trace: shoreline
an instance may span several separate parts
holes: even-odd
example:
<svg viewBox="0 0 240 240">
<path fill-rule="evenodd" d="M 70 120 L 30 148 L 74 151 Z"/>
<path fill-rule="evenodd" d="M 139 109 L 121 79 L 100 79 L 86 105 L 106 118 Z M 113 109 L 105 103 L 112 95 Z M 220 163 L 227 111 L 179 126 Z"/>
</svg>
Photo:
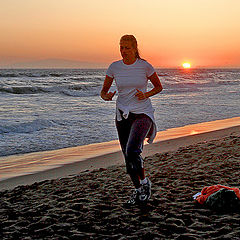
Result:
<svg viewBox="0 0 240 240">
<path fill-rule="evenodd" d="M 88 172 L 94 170 L 111 166 L 124 164 L 123 157 L 117 140 L 109 142 L 96 144 L 43 152 L 24 154 L 19 156 L 15 155 L 7 157 L 9 159 L 19 159 L 19 164 L 27 159 L 29 160 L 34 167 L 37 158 L 42 162 L 46 161 L 44 167 L 49 169 L 40 169 L 44 166 L 35 166 L 35 172 L 29 173 L 26 172 L 22 175 L 14 176 L 1 180 L 0 181 L 0 191 L 6 189 L 11 189 L 20 185 L 28 185 L 37 182 L 53 179 L 73 176 L 83 172 Z M 170 152 L 175 151 L 180 147 L 184 147 L 201 142 L 222 138 L 240 132 L 240 117 L 233 118 L 202 123 L 171 129 L 164 131 L 159 131 L 153 144 L 148 144 L 144 146 L 143 157 L 146 157 L 158 153 Z M 15 165 L 15 171 L 17 168 Z"/>
</svg>

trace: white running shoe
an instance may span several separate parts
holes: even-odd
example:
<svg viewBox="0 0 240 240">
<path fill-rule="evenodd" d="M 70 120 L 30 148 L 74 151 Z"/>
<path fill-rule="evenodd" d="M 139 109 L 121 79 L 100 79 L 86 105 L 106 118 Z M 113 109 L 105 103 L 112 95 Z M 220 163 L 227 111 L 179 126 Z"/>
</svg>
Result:
<svg viewBox="0 0 240 240">
<path fill-rule="evenodd" d="M 138 203 L 139 203 L 139 199 L 140 193 L 139 191 L 135 189 L 134 191 L 133 189 L 133 192 L 130 198 L 127 202 L 128 205 L 134 205 Z"/>
<path fill-rule="evenodd" d="M 147 183 L 141 185 L 141 189 L 139 197 L 139 200 L 143 202 L 149 200 L 151 196 L 151 180 L 150 182 L 149 178 L 147 178 Z"/>
</svg>

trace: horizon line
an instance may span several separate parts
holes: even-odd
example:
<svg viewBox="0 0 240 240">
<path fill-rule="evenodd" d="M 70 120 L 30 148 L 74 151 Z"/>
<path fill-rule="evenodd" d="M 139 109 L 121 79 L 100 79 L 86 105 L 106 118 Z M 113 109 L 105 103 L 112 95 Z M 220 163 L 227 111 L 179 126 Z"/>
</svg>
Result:
<svg viewBox="0 0 240 240">
<path fill-rule="evenodd" d="M 106 69 L 109 67 L 102 67 L 98 66 L 94 67 L 80 67 L 82 66 L 76 67 L 46 67 L 29 67 L 25 66 L 27 67 L 0 67 L 0 70 L 23 70 L 27 69 L 38 70 L 62 69 Z M 176 69 L 183 70 L 187 71 L 195 69 L 240 69 L 240 66 L 206 66 L 192 67 L 187 69 L 180 66 L 172 67 L 162 66 L 164 67 L 158 66 L 154 66 L 155 69 Z"/>
</svg>

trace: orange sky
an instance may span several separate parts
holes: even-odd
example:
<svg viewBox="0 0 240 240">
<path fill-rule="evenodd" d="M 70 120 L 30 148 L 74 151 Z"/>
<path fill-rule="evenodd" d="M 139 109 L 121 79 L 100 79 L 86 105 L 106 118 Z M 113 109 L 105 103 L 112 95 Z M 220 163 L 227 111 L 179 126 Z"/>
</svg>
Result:
<svg viewBox="0 0 240 240">
<path fill-rule="evenodd" d="M 192 66 L 217 67 L 240 67 L 240 0 L 234 0 L 149 0 L 92 0 L 88 1 L 78 0 L 9 0 L 0 2 L 0 13 L 1 17 L 0 26 L 0 68 L 13 63 L 35 61 L 45 59 L 62 59 L 79 61 L 103 63 L 107 65 L 113 61 L 120 58 L 118 42 L 123 34 L 134 34 L 138 40 L 141 55 L 156 67 L 178 67 L 185 61 L 191 62 Z"/>
</svg>

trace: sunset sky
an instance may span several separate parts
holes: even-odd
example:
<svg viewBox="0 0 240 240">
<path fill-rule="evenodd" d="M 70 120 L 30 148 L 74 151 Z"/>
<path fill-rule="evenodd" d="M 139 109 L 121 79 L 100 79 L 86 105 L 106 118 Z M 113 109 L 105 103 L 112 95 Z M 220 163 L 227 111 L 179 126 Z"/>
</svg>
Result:
<svg viewBox="0 0 240 240">
<path fill-rule="evenodd" d="M 18 62 L 28 62 L 49 59 L 59 59 L 88 62 L 93 62 L 96 66 L 109 65 L 112 61 L 120 59 L 119 48 L 119 38 L 125 34 L 133 34 L 137 38 L 141 55 L 156 67 L 177 67 L 186 61 L 195 67 L 240 67 L 240 0 L 120 0 L 7 0 L 0 2 L 0 14 L 1 18 L 0 25 L 0 67 L 8 66 Z"/>
</svg>

